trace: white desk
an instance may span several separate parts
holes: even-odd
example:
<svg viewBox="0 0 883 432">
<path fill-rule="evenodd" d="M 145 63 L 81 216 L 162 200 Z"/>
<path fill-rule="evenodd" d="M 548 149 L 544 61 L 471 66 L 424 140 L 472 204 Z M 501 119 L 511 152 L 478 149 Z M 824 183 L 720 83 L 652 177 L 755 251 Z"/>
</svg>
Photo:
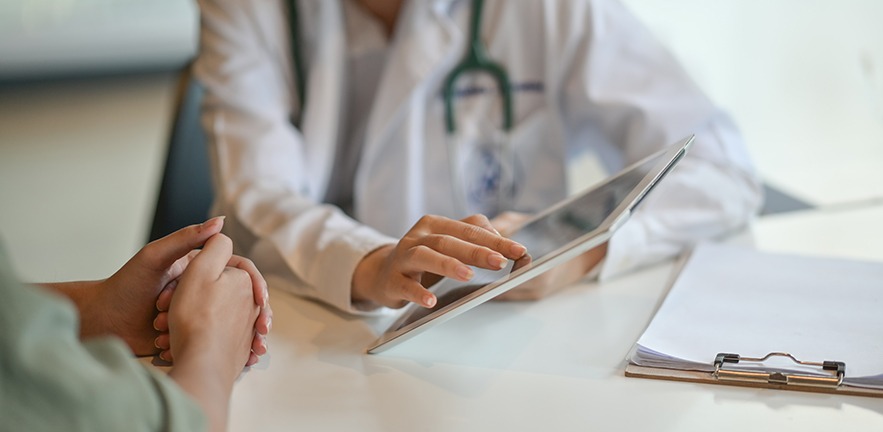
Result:
<svg viewBox="0 0 883 432">
<path fill-rule="evenodd" d="M 271 358 L 246 374 L 235 387 L 232 405 L 231 430 L 387 431 L 612 430 L 685 431 L 689 430 L 742 431 L 748 430 L 853 431 L 883 430 L 883 399 L 851 397 L 649 380 L 623 377 L 624 359 L 661 300 L 672 265 L 666 263 L 602 285 L 591 283 L 578 285 L 540 302 L 529 303 L 487 303 L 380 355 L 361 354 L 385 320 L 346 317 L 325 307 L 278 291 L 273 292 L 274 326 L 270 339 Z M 826 241 L 825 227 L 839 219 L 854 222 L 837 228 L 859 230 L 852 254 L 859 257 L 864 249 L 878 259 L 883 259 L 883 206 L 843 212 L 792 214 L 758 222 L 756 240 L 765 249 L 784 250 L 811 235 Z M 862 225 L 856 220 L 881 221 Z M 774 235 L 790 229 L 790 235 Z"/>
</svg>

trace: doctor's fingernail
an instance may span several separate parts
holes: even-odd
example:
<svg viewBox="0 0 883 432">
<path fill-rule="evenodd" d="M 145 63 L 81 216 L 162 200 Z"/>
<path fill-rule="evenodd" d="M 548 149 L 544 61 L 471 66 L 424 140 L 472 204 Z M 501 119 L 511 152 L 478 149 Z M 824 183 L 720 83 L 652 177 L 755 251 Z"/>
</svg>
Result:
<svg viewBox="0 0 883 432">
<path fill-rule="evenodd" d="M 497 269 L 501 269 L 505 267 L 508 261 L 506 258 L 498 254 L 494 254 L 488 257 L 488 262 L 491 267 Z"/>
<path fill-rule="evenodd" d="M 159 329 L 158 322 L 159 316 L 157 316 L 153 321 L 153 328 L 157 331 L 162 331 Z"/>
<path fill-rule="evenodd" d="M 457 267 L 456 272 L 457 276 L 460 280 L 465 281 L 471 280 L 475 272 L 469 267 L 464 265 Z"/>
<path fill-rule="evenodd" d="M 424 301 L 423 302 L 426 307 L 430 308 L 434 307 L 436 303 L 436 299 L 433 295 L 428 295 L 424 297 Z"/>
<path fill-rule="evenodd" d="M 519 257 L 523 256 L 526 252 L 526 247 L 520 244 L 516 243 L 510 247 L 510 253 L 515 257 Z"/>
</svg>

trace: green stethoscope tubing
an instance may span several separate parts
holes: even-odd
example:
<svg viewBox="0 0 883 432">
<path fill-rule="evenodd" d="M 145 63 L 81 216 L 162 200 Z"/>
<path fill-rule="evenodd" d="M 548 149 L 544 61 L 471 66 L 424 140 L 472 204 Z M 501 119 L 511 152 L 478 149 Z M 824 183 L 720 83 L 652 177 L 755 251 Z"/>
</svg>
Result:
<svg viewBox="0 0 883 432">
<path fill-rule="evenodd" d="M 497 83 L 502 100 L 503 116 L 503 128 L 507 131 L 511 130 L 513 121 L 511 90 L 509 78 L 505 70 L 500 64 L 493 61 L 488 57 L 486 48 L 481 40 L 480 33 L 484 0 L 472 0 L 469 43 L 464 59 L 458 63 L 446 78 L 443 87 L 443 94 L 445 109 L 446 131 L 452 134 L 455 130 L 453 102 L 455 92 L 454 87 L 458 78 L 465 73 L 472 72 L 484 72 L 490 75 Z"/>
<path fill-rule="evenodd" d="M 503 116 L 503 128 L 507 131 L 511 130 L 513 122 L 511 89 L 508 75 L 503 67 L 488 57 L 486 48 L 480 37 L 481 23 L 484 0 L 471 0 L 471 13 L 469 43 L 466 55 L 446 77 L 442 90 L 445 108 L 445 122 L 447 133 L 455 132 L 454 107 L 455 84 L 458 78 L 465 73 L 474 72 L 484 72 L 490 75 L 497 83 L 502 100 Z M 291 0 L 289 8 L 290 37 L 296 88 L 300 101 L 301 108 L 294 121 L 295 125 L 300 126 L 303 111 L 306 104 L 306 79 L 303 67 L 303 60 L 302 45 L 299 32 L 299 17 L 297 0 Z"/>
</svg>

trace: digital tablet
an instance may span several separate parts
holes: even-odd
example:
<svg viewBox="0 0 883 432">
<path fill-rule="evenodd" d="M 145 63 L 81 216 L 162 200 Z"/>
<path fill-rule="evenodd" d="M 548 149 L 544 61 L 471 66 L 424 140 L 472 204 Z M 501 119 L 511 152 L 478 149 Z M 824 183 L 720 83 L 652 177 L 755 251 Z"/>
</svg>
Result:
<svg viewBox="0 0 883 432">
<path fill-rule="evenodd" d="M 431 310 L 412 303 L 403 308 L 400 316 L 368 349 L 368 353 L 379 353 L 528 281 L 546 271 L 606 242 L 625 221 L 644 198 L 684 155 L 693 141 L 693 135 L 630 166 L 596 186 L 563 201 L 529 219 L 512 232 L 510 237 L 525 246 L 532 259 L 530 263 L 514 270 L 512 260 L 504 269 L 497 271 L 474 268 L 475 276 L 467 283 L 445 277 L 428 289 L 437 296 L 438 302 Z"/>
</svg>

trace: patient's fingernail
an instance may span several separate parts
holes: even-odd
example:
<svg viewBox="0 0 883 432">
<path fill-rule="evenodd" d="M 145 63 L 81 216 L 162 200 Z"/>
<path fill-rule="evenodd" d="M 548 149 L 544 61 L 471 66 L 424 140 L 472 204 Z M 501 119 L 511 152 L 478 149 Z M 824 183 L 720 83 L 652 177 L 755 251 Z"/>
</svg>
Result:
<svg viewBox="0 0 883 432">
<path fill-rule="evenodd" d="M 223 222 L 226 216 L 221 215 L 223 216 L 218 216 L 210 219 L 206 221 L 201 224 L 201 228 L 207 228 L 214 227 L 214 226 Z"/>
<path fill-rule="evenodd" d="M 158 320 L 159 316 L 157 316 L 153 321 L 153 327 L 155 330 L 160 331 L 159 327 L 158 326 Z"/>
<path fill-rule="evenodd" d="M 154 347 L 161 350 L 162 349 L 159 345 L 158 343 L 159 341 L 159 337 L 155 338 L 153 344 L 154 342 Z"/>
<path fill-rule="evenodd" d="M 424 301 L 423 302 L 426 307 L 430 308 L 434 307 L 436 303 L 436 299 L 433 295 L 428 295 L 424 297 Z"/>
<path fill-rule="evenodd" d="M 496 254 L 489 256 L 488 261 L 492 268 L 501 269 L 505 267 L 508 262 L 506 258 L 499 254 Z"/>
</svg>

